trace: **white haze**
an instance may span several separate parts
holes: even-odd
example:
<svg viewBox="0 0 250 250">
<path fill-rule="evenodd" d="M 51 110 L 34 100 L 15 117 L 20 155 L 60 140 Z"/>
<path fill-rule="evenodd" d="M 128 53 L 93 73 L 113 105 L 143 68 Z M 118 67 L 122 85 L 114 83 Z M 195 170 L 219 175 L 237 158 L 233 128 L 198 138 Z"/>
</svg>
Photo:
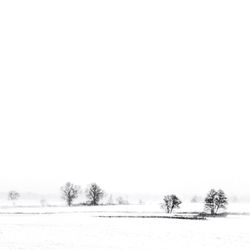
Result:
<svg viewBox="0 0 250 250">
<path fill-rule="evenodd" d="M 64 182 L 69 181 L 85 186 L 93 180 L 109 192 L 148 193 L 202 193 L 213 187 L 223 189 L 230 194 L 247 194 L 249 185 L 248 169 L 250 164 L 250 89 L 249 85 L 250 53 L 250 5 L 249 1 L 109 1 L 46 1 L 1 1 L 0 9 L 0 190 L 4 192 L 12 188 L 25 192 L 56 193 Z"/>
</svg>

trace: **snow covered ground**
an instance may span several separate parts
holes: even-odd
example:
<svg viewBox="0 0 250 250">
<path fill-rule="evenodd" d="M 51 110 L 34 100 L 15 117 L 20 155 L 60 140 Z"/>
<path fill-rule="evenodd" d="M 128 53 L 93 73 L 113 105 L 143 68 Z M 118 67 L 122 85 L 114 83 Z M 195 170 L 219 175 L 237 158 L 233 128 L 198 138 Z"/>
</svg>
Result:
<svg viewBox="0 0 250 250">
<path fill-rule="evenodd" d="M 143 218 L 100 218 L 95 216 L 106 214 L 130 214 L 134 215 L 141 214 L 163 214 L 162 210 L 156 205 L 140 205 L 136 206 L 111 206 L 89 207 L 74 207 L 70 208 L 64 207 L 18 207 L 14 208 L 8 207 L 0 208 L 0 249 L 3 250 L 64 250 L 68 249 L 72 250 L 85 249 L 91 250 L 104 249 L 112 249 L 119 250 L 124 249 L 145 250 L 150 249 L 154 250 L 201 249 L 238 249 L 250 249 L 250 216 L 231 215 L 225 218 L 209 218 L 203 221 L 189 220 L 178 220 Z M 234 205 L 232 212 L 249 212 L 249 205 L 245 206 L 238 206 Z M 200 204 L 193 204 L 193 209 L 199 208 Z M 184 209 L 191 211 L 190 205 L 188 206 Z"/>
</svg>

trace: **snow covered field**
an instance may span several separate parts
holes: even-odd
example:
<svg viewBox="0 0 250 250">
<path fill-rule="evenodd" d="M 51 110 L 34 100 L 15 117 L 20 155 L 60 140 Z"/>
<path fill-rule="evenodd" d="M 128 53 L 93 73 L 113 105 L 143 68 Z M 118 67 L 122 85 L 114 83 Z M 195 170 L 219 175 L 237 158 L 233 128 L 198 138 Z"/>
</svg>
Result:
<svg viewBox="0 0 250 250">
<path fill-rule="evenodd" d="M 156 219 L 148 218 L 100 218 L 95 216 L 106 214 L 110 215 L 117 214 L 130 214 L 134 215 L 141 214 L 163 214 L 159 207 L 155 205 L 143 206 L 111 206 L 89 207 L 76 207 L 68 208 L 64 207 L 28 208 L 0 208 L 0 250 L 39 250 L 43 249 L 47 250 L 64 250 L 68 249 L 72 250 L 85 249 L 91 250 L 104 249 L 116 249 L 114 250 L 127 249 L 141 250 L 150 249 L 154 250 L 199 249 L 245 249 L 250 250 L 250 216 L 229 215 L 227 218 L 209 218 L 203 221 L 189 220 Z M 241 211 L 250 212 L 243 209 Z M 239 210 L 235 208 L 234 212 Z"/>
</svg>

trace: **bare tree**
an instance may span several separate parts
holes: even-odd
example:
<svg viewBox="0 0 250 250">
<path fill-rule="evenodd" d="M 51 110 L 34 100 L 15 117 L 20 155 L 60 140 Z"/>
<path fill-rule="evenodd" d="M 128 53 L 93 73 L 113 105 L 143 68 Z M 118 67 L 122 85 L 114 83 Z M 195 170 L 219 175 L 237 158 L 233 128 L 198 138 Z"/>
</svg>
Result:
<svg viewBox="0 0 250 250">
<path fill-rule="evenodd" d="M 78 198 L 78 196 L 81 192 L 81 187 L 79 185 L 75 185 L 69 182 L 68 182 L 63 186 L 61 187 L 62 197 L 66 202 L 68 206 L 71 206 L 74 199 Z"/>
<path fill-rule="evenodd" d="M 164 197 L 164 203 L 162 204 L 162 208 L 168 213 L 172 213 L 173 209 L 178 208 L 180 207 L 178 206 L 182 203 L 181 201 L 176 195 L 172 194 L 173 195 L 168 195 Z"/>
<path fill-rule="evenodd" d="M 212 215 L 217 214 L 218 210 L 221 208 L 225 209 L 227 204 L 228 204 L 227 198 L 223 190 L 221 190 L 221 189 L 217 191 L 213 189 L 211 189 L 207 195 L 205 199 L 205 210 L 208 210 Z"/>
<path fill-rule="evenodd" d="M 18 192 L 14 191 L 10 191 L 8 194 L 8 199 L 12 201 L 13 203 L 13 205 L 15 205 L 15 201 L 19 198 L 20 198 L 20 194 Z"/>
<path fill-rule="evenodd" d="M 99 201 L 104 197 L 104 191 L 95 183 L 91 183 L 93 184 L 90 184 L 88 188 L 85 191 L 85 193 L 87 197 L 90 200 L 88 200 L 91 206 L 92 205 L 98 205 Z"/>
</svg>

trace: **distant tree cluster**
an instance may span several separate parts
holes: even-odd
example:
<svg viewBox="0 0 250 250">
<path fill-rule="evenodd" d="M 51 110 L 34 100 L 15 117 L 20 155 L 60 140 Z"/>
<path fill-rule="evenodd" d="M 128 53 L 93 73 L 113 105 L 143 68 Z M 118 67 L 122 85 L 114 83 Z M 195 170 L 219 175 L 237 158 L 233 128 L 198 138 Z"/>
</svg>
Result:
<svg viewBox="0 0 250 250">
<path fill-rule="evenodd" d="M 192 203 L 196 203 L 201 201 L 202 199 L 202 198 L 196 195 L 192 197 L 191 200 Z"/>
<path fill-rule="evenodd" d="M 106 200 L 105 205 L 116 205 L 114 204 L 123 205 L 128 205 L 129 203 L 128 199 L 121 196 L 118 196 L 118 197 L 114 199 L 112 195 L 113 194 L 107 195 L 102 188 L 95 183 L 93 183 L 89 184 L 83 191 L 82 189 L 79 185 L 75 185 L 70 182 L 65 183 L 61 188 L 61 198 L 65 200 L 68 206 L 72 206 L 73 201 L 80 197 L 79 196 L 79 195 L 84 194 L 87 199 L 87 201 L 82 203 L 84 205 L 88 205 L 95 206 L 100 205 L 101 200 L 105 197 L 107 197 Z"/>
<path fill-rule="evenodd" d="M 117 197 L 116 200 L 117 204 L 122 205 L 128 205 L 129 204 L 128 200 L 121 196 Z"/>
<path fill-rule="evenodd" d="M 82 190 L 80 186 L 79 185 L 75 185 L 69 182 L 68 182 L 63 186 L 61 188 L 62 198 L 65 200 L 67 205 L 70 206 L 72 205 L 73 200 L 77 199 L 82 192 Z M 85 190 L 85 194 L 88 199 L 88 204 L 91 205 L 95 206 L 99 204 L 100 200 L 104 197 L 105 192 L 95 183 L 91 183 Z"/>
<path fill-rule="evenodd" d="M 228 204 L 228 199 L 223 190 L 219 189 L 217 192 L 215 189 L 211 189 L 205 198 L 204 202 L 205 204 L 205 211 L 209 212 L 212 216 L 218 213 L 219 209 L 226 209 L 226 205 Z M 173 195 L 168 195 L 164 196 L 162 207 L 167 213 L 172 213 L 174 209 L 179 208 L 180 204 L 182 203 L 181 201 L 176 195 L 172 194 Z M 198 196 L 194 196 L 191 201 L 192 202 L 197 202 L 198 200 Z"/>
</svg>

